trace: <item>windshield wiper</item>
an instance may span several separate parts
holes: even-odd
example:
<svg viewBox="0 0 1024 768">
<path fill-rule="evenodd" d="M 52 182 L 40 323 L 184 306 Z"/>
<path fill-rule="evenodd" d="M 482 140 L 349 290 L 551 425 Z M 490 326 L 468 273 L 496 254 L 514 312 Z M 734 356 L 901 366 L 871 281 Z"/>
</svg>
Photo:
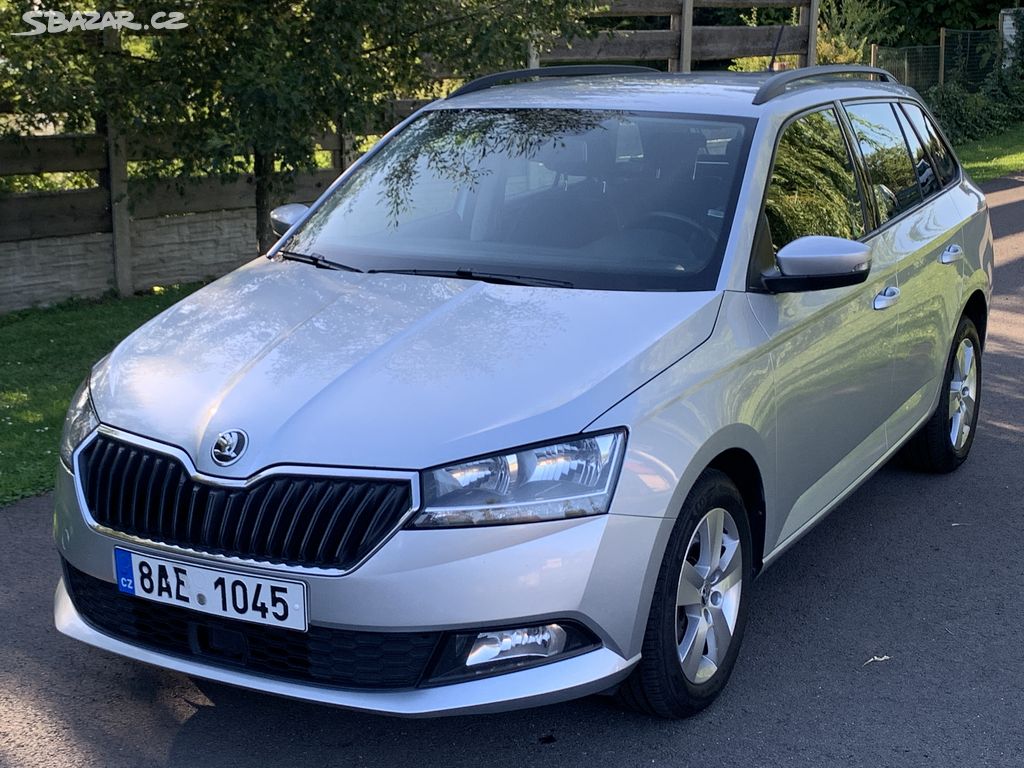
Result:
<svg viewBox="0 0 1024 768">
<path fill-rule="evenodd" d="M 458 269 L 368 269 L 367 274 L 394 274 L 478 280 L 484 282 L 497 284 L 570 288 L 575 287 L 572 282 L 548 278 L 500 273 L 482 272 L 462 268 Z"/>
<path fill-rule="evenodd" d="M 358 268 L 330 260 L 316 253 L 308 254 L 282 249 L 276 252 L 281 258 L 310 264 L 317 268 L 347 271 L 360 273 L 364 271 Z"/>
</svg>

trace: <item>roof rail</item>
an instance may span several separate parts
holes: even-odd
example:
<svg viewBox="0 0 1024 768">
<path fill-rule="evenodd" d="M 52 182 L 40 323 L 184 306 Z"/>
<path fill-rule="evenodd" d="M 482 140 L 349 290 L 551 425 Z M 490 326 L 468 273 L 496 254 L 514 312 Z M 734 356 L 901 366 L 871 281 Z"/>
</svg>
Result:
<svg viewBox="0 0 1024 768">
<path fill-rule="evenodd" d="M 630 74 L 657 72 L 658 70 L 649 67 L 626 65 L 564 65 L 499 72 L 480 77 L 464 84 L 446 97 L 451 98 L 483 90 L 504 82 L 531 78 Z"/>
<path fill-rule="evenodd" d="M 881 68 L 859 65 L 825 65 L 784 71 L 774 75 L 767 79 L 757 92 L 752 103 L 756 105 L 763 104 L 784 93 L 789 85 L 801 80 L 834 75 L 860 75 L 868 77 L 877 76 L 881 82 L 899 83 L 897 79 L 889 72 Z"/>
</svg>

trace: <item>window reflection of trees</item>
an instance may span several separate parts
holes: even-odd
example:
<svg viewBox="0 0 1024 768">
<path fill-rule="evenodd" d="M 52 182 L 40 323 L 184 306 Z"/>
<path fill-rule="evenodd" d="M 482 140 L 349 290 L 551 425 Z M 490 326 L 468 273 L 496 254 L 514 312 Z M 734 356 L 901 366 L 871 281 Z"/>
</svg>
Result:
<svg viewBox="0 0 1024 768">
<path fill-rule="evenodd" d="M 850 106 L 847 110 L 860 146 L 882 223 L 921 201 L 922 197 L 917 178 L 902 132 L 890 105 L 886 103 L 870 103 Z"/>
<path fill-rule="evenodd" d="M 417 182 L 426 170 L 436 178 L 450 182 L 453 188 L 475 190 L 480 181 L 493 172 L 488 163 L 493 158 L 530 160 L 544 147 L 560 147 L 568 137 L 606 129 L 602 122 L 622 112 L 537 109 L 511 110 L 436 110 L 410 125 L 400 139 L 383 148 L 372 164 L 361 171 L 312 218 L 309 231 L 301 234 L 300 239 L 313 240 L 335 210 L 344 205 L 351 206 L 358 198 L 360 189 L 376 184 L 380 188 L 378 204 L 389 212 L 390 228 L 396 228 L 404 214 L 410 211 Z"/>
<path fill-rule="evenodd" d="M 852 164 L 833 110 L 823 110 L 797 119 L 786 128 L 776 151 L 775 163 L 766 201 L 766 213 L 776 249 L 800 237 L 814 235 L 824 235 L 854 239 L 863 235 L 863 219 Z"/>
<path fill-rule="evenodd" d="M 378 173 L 383 176 L 381 203 L 387 207 L 395 224 L 410 202 L 409 193 L 424 166 L 439 178 L 450 181 L 456 187 L 473 189 L 491 171 L 487 166 L 488 157 L 531 160 L 544 146 L 564 144 L 564 138 L 596 130 L 606 130 L 601 122 L 618 113 L 585 111 L 528 109 L 524 110 L 486 110 L 482 111 L 446 110 L 436 112 L 412 127 L 411 140 L 398 143 Z"/>
</svg>

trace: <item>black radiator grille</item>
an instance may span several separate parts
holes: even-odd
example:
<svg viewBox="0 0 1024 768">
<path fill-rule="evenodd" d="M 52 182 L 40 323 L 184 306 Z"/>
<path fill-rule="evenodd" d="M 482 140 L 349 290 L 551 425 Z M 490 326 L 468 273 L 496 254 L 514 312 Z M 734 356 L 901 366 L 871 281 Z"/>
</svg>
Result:
<svg viewBox="0 0 1024 768">
<path fill-rule="evenodd" d="M 241 557 L 265 562 L 316 567 L 350 568 L 364 558 L 394 530 L 411 505 L 411 490 L 408 481 L 395 480 L 294 475 L 274 475 L 243 488 L 213 485 L 193 480 L 181 462 L 173 457 L 100 435 L 80 453 L 78 468 L 88 509 L 98 524 L 132 535 L 201 551 Z"/>
<path fill-rule="evenodd" d="M 211 616 L 122 594 L 115 585 L 87 575 L 64 562 L 65 582 L 74 605 L 85 620 L 104 633 L 128 642 L 221 666 L 234 667 L 286 679 L 350 689 L 411 689 L 421 683 L 442 634 L 437 632 L 364 632 L 310 626 L 307 633 Z"/>
</svg>

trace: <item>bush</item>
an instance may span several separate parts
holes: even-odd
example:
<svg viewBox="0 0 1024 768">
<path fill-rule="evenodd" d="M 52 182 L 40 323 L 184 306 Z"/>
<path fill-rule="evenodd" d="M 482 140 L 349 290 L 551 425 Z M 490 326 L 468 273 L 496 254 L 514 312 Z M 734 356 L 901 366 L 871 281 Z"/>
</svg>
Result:
<svg viewBox="0 0 1024 768">
<path fill-rule="evenodd" d="M 980 138 L 999 132 L 1014 122 L 1013 109 L 1005 103 L 997 100 L 984 90 L 976 93 L 969 92 L 963 85 L 957 82 L 949 82 L 943 85 L 934 86 L 926 92 L 925 98 L 950 139 L 956 145 L 969 140 Z"/>
</svg>

